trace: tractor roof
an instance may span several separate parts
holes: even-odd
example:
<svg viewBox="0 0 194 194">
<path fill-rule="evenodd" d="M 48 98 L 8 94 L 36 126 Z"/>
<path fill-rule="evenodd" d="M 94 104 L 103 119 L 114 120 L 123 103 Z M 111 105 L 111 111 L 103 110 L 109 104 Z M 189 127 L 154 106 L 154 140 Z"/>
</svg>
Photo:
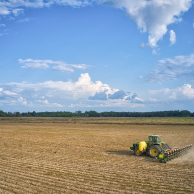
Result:
<svg viewBox="0 0 194 194">
<path fill-rule="evenodd" d="M 160 136 L 161 138 L 161 135 L 148 135 L 150 136 L 159 137 Z"/>
</svg>

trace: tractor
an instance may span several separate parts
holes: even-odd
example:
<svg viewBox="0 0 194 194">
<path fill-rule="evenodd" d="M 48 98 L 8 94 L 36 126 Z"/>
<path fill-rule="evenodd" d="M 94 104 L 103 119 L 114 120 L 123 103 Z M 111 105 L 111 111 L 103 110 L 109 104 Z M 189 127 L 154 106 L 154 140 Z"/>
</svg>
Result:
<svg viewBox="0 0 194 194">
<path fill-rule="evenodd" d="M 158 157 L 162 152 L 164 150 L 171 149 L 169 145 L 163 142 L 161 142 L 161 135 L 149 135 L 149 141 L 145 141 L 139 142 L 133 144 L 133 147 L 130 147 L 131 150 L 133 150 L 135 155 L 139 156 L 144 153 L 145 153 L 151 157 L 152 158 Z"/>
<path fill-rule="evenodd" d="M 133 150 L 135 155 L 138 156 L 143 155 L 141 154 L 145 153 L 151 157 L 151 158 L 155 158 L 159 160 L 160 162 L 165 163 L 170 160 L 180 156 L 185 153 L 190 149 L 192 149 L 192 144 L 188 145 L 178 148 L 171 148 L 167 143 L 161 142 L 161 135 L 149 135 L 149 141 L 145 141 L 137 142 L 132 145 L 134 146 L 129 148 L 132 150 Z"/>
</svg>

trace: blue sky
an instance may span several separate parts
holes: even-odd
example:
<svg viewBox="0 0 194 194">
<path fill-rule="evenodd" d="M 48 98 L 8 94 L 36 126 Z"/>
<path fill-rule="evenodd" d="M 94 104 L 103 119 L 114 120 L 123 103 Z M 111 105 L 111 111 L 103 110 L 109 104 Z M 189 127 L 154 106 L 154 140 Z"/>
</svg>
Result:
<svg viewBox="0 0 194 194">
<path fill-rule="evenodd" d="M 99 112 L 104 111 L 143 111 L 184 110 L 194 111 L 194 1 L 190 0 L 73 0 L 0 0 L 0 110 L 13 112 L 18 111 L 22 112 L 31 111 L 58 111 L 95 110 Z"/>
</svg>

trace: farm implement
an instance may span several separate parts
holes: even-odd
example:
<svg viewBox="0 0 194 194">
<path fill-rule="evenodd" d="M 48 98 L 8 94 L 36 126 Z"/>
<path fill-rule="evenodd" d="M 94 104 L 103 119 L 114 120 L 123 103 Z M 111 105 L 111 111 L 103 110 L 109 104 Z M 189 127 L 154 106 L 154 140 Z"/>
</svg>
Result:
<svg viewBox="0 0 194 194">
<path fill-rule="evenodd" d="M 166 143 L 162 142 L 161 141 L 161 136 L 159 135 L 149 135 L 149 141 L 147 141 L 137 142 L 132 145 L 134 146 L 129 148 L 132 150 L 133 150 L 135 155 L 139 156 L 145 153 L 151 157 L 151 158 L 155 158 L 161 162 L 162 163 L 166 163 L 166 162 L 178 157 L 179 157 L 188 152 L 188 150 L 192 148 L 192 144 L 177 148 L 178 147 L 172 148 Z"/>
</svg>

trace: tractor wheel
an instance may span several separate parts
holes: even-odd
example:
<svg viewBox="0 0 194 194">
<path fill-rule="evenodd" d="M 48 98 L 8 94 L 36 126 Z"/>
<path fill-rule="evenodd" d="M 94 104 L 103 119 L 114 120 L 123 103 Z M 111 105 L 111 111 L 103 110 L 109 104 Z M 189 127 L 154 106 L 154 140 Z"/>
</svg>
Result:
<svg viewBox="0 0 194 194">
<path fill-rule="evenodd" d="M 139 147 L 136 147 L 134 151 L 134 153 L 136 156 L 140 156 L 142 153 L 139 149 Z"/>
<path fill-rule="evenodd" d="M 160 155 L 161 151 L 161 149 L 159 145 L 154 145 L 150 147 L 149 152 L 149 156 L 152 158 L 158 157 Z"/>
<path fill-rule="evenodd" d="M 169 149 L 171 149 L 169 145 L 165 143 L 165 144 L 162 145 L 162 147 L 164 150 Z"/>
<path fill-rule="evenodd" d="M 160 150 L 160 154 L 163 150 L 163 147 L 162 147 L 158 145 L 158 146 Z"/>
<path fill-rule="evenodd" d="M 163 144 L 166 146 L 166 149 L 171 149 L 169 145 L 167 143 Z"/>
</svg>

